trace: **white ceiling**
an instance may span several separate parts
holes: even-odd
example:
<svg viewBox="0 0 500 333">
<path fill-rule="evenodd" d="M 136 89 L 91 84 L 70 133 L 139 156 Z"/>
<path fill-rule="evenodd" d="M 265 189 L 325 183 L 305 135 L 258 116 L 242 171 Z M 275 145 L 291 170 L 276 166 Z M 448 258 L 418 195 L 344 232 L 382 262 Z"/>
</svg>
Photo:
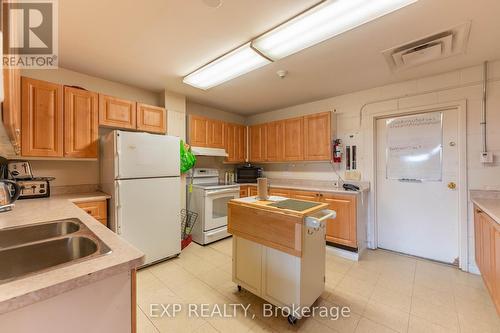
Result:
<svg viewBox="0 0 500 333">
<path fill-rule="evenodd" d="M 223 0 L 223 5 L 217 9 L 206 6 L 203 0 L 59 0 L 59 56 L 61 67 L 155 91 L 166 89 L 187 95 L 190 100 L 242 114 L 252 114 L 395 82 L 444 72 L 477 64 L 487 59 L 500 58 L 500 0 L 420 0 L 415 4 L 320 44 L 206 91 L 199 90 L 183 84 L 182 77 L 205 63 L 238 46 L 318 2 L 317 0 Z M 431 63 L 395 74 L 390 71 L 381 53 L 385 49 L 449 28 L 468 20 L 472 21 L 471 32 L 466 54 Z M 276 74 L 277 69 L 286 69 L 290 75 L 281 81 Z"/>
</svg>

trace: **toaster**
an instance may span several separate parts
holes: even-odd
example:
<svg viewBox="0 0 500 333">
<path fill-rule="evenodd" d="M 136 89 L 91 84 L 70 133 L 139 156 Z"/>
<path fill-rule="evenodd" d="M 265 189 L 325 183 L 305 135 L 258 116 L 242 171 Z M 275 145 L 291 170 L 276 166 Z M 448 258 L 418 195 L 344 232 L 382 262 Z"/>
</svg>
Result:
<svg viewBox="0 0 500 333">
<path fill-rule="evenodd" d="M 10 160 L 7 167 L 8 169 L 9 174 L 13 179 L 18 180 L 28 179 L 32 179 L 33 177 L 32 169 L 30 164 L 28 161 L 16 160 Z"/>
<path fill-rule="evenodd" d="M 45 197 L 50 197 L 50 182 L 51 178 L 45 177 L 40 177 L 27 180 L 18 180 L 16 181 L 19 186 L 21 190 L 20 194 L 19 199 L 40 198 Z"/>
</svg>

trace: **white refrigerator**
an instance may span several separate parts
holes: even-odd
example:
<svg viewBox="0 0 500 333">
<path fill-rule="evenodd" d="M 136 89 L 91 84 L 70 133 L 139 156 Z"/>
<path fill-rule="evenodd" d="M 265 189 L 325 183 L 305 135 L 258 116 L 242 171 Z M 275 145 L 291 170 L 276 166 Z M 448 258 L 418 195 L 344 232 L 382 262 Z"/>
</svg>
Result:
<svg viewBox="0 0 500 333">
<path fill-rule="evenodd" d="M 103 191 L 112 195 L 110 203 L 110 228 L 140 250 L 145 253 L 145 266 L 179 254 L 181 250 L 180 246 L 181 240 L 180 199 L 181 195 L 179 137 L 136 132 L 112 131 L 101 139 L 101 183 Z"/>
</svg>

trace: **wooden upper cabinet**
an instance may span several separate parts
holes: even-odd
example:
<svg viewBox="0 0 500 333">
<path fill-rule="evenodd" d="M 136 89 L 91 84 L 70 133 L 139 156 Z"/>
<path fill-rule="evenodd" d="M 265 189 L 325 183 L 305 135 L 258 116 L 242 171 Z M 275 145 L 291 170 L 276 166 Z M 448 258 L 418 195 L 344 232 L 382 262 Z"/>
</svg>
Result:
<svg viewBox="0 0 500 333">
<path fill-rule="evenodd" d="M 304 118 L 304 159 L 313 161 L 330 160 L 331 152 L 331 112 L 325 112 L 306 116 Z"/>
<path fill-rule="evenodd" d="M 21 129 L 22 147 L 21 152 L 23 156 L 54 157 L 63 157 L 63 86 L 58 84 L 22 77 L 22 100 L 21 104 L 22 112 L 22 125 Z"/>
<path fill-rule="evenodd" d="M 226 123 L 224 127 L 225 133 L 225 148 L 226 152 L 228 155 L 226 159 L 226 162 L 235 162 L 237 159 L 237 125 L 229 123 Z"/>
<path fill-rule="evenodd" d="M 64 87 L 64 156 L 76 158 L 98 158 L 98 94 L 90 91 L 69 87 Z"/>
<path fill-rule="evenodd" d="M 194 115 L 189 115 L 189 144 L 193 146 L 205 147 L 208 146 L 208 120 L 207 118 Z"/>
<path fill-rule="evenodd" d="M 166 133 L 167 125 L 167 113 L 166 109 L 161 107 L 148 105 L 141 103 L 137 103 L 137 129 L 153 133 L 164 134 Z"/>
<path fill-rule="evenodd" d="M 266 124 L 262 124 L 258 125 L 254 125 L 249 127 L 249 135 L 250 153 L 249 160 L 253 162 L 264 161 L 266 160 Z"/>
<path fill-rule="evenodd" d="M 224 122 L 218 120 L 208 119 L 207 128 L 208 126 L 207 138 L 207 142 L 209 147 L 214 148 L 225 148 L 224 145 Z"/>
<path fill-rule="evenodd" d="M 284 159 L 289 161 L 304 160 L 304 153 L 303 142 L 304 132 L 303 128 L 304 120 L 302 116 L 298 118 L 287 119 L 283 121 L 284 127 L 283 146 L 284 144 Z"/>
<path fill-rule="evenodd" d="M 322 193 L 321 201 L 329 204 L 329 209 L 336 211 L 336 218 L 327 220 L 326 233 L 326 239 L 329 241 L 354 248 L 357 248 L 356 201 L 356 197 L 349 195 L 342 195 Z"/>
<path fill-rule="evenodd" d="M 2 106 L 2 117 L 5 129 L 9 138 L 13 145 L 16 155 L 20 154 L 21 150 L 21 78 L 19 69 L 8 69 L 3 69 L 4 99 Z"/>
<path fill-rule="evenodd" d="M 101 126 L 126 129 L 136 129 L 136 102 L 105 95 L 99 93 L 99 125 Z"/>
<path fill-rule="evenodd" d="M 266 161 L 284 161 L 284 142 L 283 138 L 284 134 L 284 121 L 274 121 L 276 122 L 266 123 Z"/>
<path fill-rule="evenodd" d="M 247 127 L 242 125 L 240 125 L 236 127 L 236 135 L 235 139 L 237 143 L 236 146 L 236 162 L 240 162 L 242 163 L 246 161 L 247 159 Z"/>
<path fill-rule="evenodd" d="M 143 131 L 161 134 L 165 134 L 167 127 L 167 116 L 165 108 L 154 106 L 148 105 L 141 103 L 137 103 L 137 129 Z"/>
</svg>

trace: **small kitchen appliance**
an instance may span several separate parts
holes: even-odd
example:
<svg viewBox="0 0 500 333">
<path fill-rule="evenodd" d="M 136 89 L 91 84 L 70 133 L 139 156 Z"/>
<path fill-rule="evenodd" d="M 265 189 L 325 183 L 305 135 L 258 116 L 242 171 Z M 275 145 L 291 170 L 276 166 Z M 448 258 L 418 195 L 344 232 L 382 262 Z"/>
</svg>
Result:
<svg viewBox="0 0 500 333">
<path fill-rule="evenodd" d="M 53 177 L 34 177 L 34 178 L 22 180 L 16 180 L 17 184 L 21 187 L 21 191 L 19 199 L 39 198 L 48 197 L 50 196 L 50 181 L 54 179 Z"/>
<path fill-rule="evenodd" d="M 14 181 L 6 179 L 0 179 L 0 212 L 8 211 L 12 209 L 14 203 L 18 198 L 20 194 L 20 186 Z M 10 188 L 12 186 L 14 189 L 13 193 Z"/>
<path fill-rule="evenodd" d="M 49 197 L 50 195 L 50 181 L 54 180 L 54 177 L 33 177 L 33 170 L 29 161 L 17 160 L 8 160 L 6 163 L 6 172 L 3 176 L 16 182 L 20 188 L 19 199 L 25 199 Z"/>
<path fill-rule="evenodd" d="M 29 162 L 28 161 L 16 160 L 9 160 L 8 163 L 8 172 L 11 177 L 16 180 L 31 179 L 33 178 L 33 175 L 31 166 Z"/>
<path fill-rule="evenodd" d="M 236 170 L 236 182 L 239 183 L 257 183 L 257 178 L 258 178 L 262 177 L 262 173 L 263 169 L 259 167 L 252 166 L 251 164 L 245 164 L 245 165 L 237 167 Z"/>
</svg>

